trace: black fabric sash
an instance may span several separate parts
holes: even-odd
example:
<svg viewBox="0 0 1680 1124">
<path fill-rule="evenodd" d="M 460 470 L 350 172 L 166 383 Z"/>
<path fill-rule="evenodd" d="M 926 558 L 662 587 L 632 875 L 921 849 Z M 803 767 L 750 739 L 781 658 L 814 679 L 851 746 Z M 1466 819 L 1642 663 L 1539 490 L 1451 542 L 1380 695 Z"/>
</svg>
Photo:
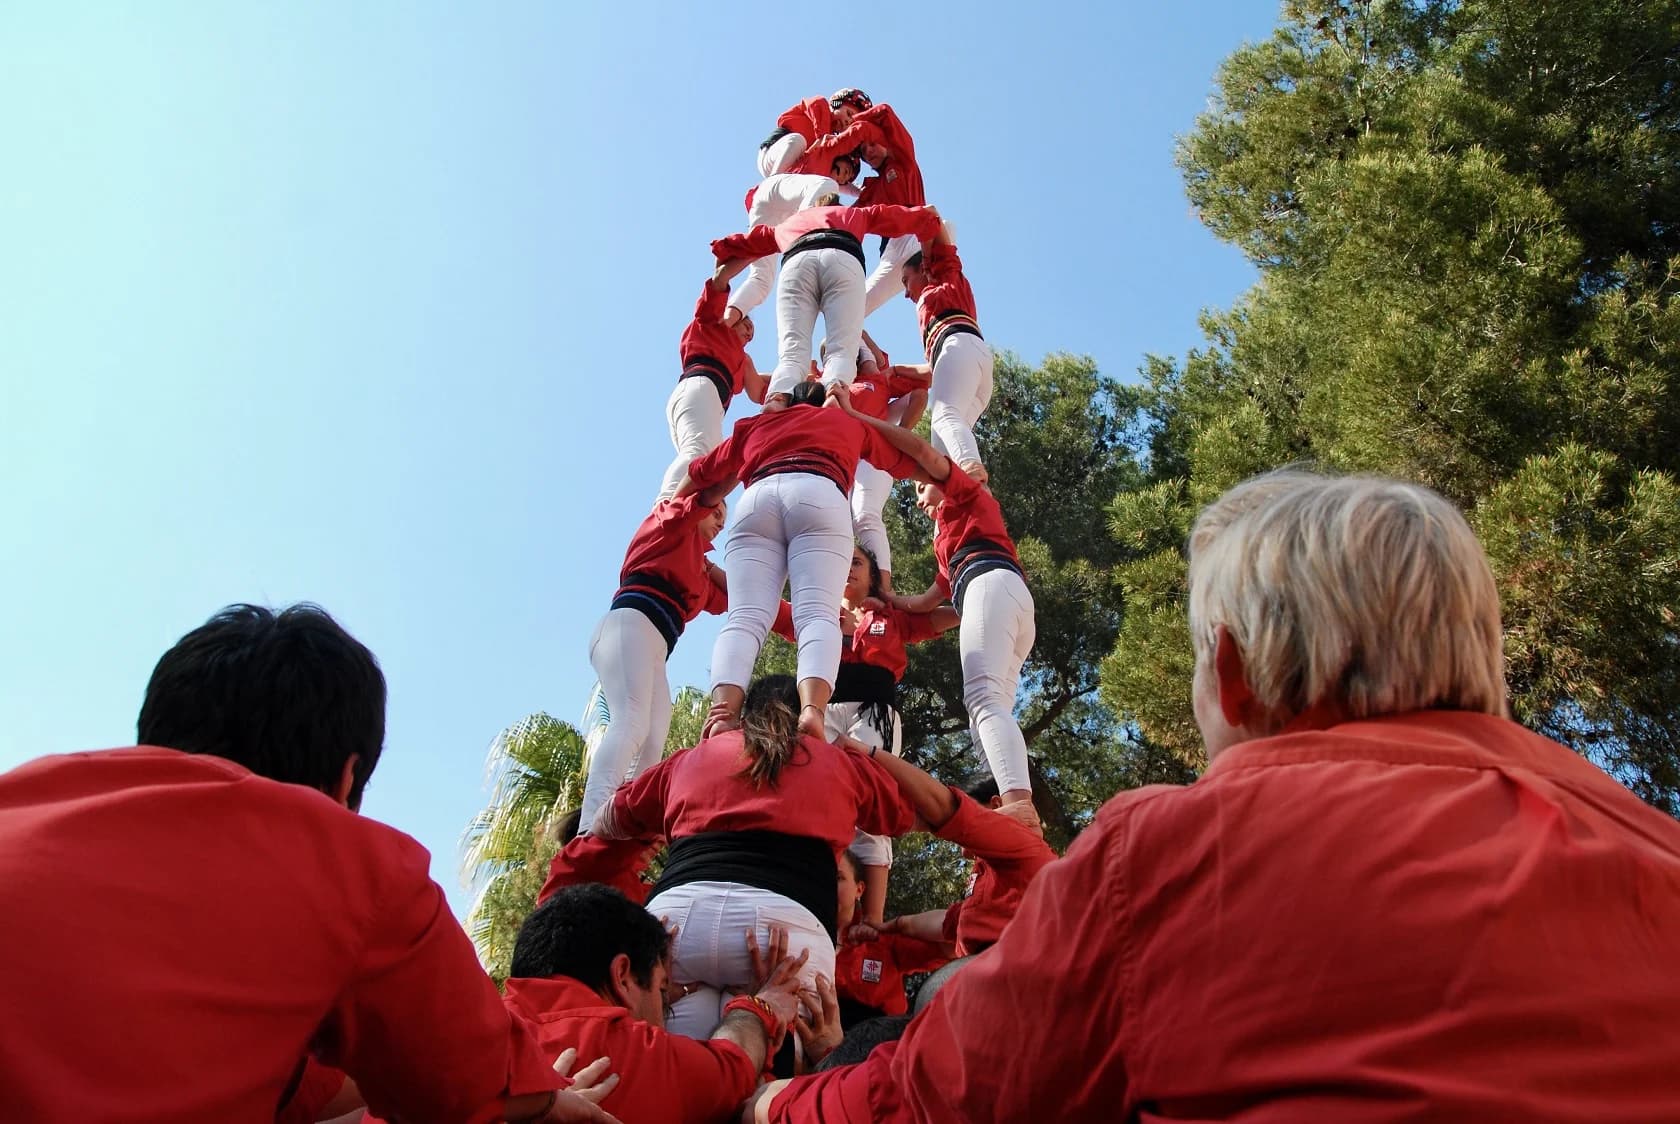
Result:
<svg viewBox="0 0 1680 1124">
<path fill-rule="evenodd" d="M 718 393 L 722 404 L 727 411 L 732 395 L 732 384 L 729 371 L 722 362 L 710 356 L 698 355 L 690 359 L 679 376 L 679 380 L 695 377 L 704 377 L 710 379 Z"/>
<path fill-rule="evenodd" d="M 798 239 L 783 253 L 782 262 L 784 266 L 794 256 L 804 251 L 826 248 L 840 249 L 855 258 L 861 268 L 865 268 L 865 256 L 863 247 L 859 239 L 847 231 L 829 228 L 809 232 Z"/>
<path fill-rule="evenodd" d="M 662 873 L 649 894 L 649 900 L 665 891 L 696 882 L 732 882 L 779 894 L 811 911 L 831 938 L 837 939 L 837 865 L 830 843 L 820 839 L 762 830 L 710 832 L 671 840 Z"/>
</svg>

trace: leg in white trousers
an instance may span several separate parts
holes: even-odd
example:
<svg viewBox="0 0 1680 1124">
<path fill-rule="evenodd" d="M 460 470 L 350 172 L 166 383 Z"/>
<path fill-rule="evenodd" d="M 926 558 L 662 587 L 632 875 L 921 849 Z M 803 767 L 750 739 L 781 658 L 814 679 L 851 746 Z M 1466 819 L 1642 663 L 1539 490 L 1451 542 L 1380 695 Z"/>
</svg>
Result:
<svg viewBox="0 0 1680 1124">
<path fill-rule="evenodd" d="M 826 385 L 838 380 L 849 384 L 855 376 L 857 351 L 861 343 L 863 324 L 863 272 L 855 257 L 840 249 L 824 248 L 799 252 L 783 265 L 777 291 L 777 312 L 779 343 L 778 363 L 769 388 L 771 394 L 790 393 L 807 375 L 813 349 L 812 337 L 818 312 L 823 315 L 830 351 L 822 373 Z"/>
<path fill-rule="evenodd" d="M 1021 669 L 1032 648 L 1035 635 L 1034 603 L 1021 575 L 1009 570 L 994 570 L 975 577 L 965 588 L 959 635 L 960 659 L 964 682 L 964 703 L 968 712 L 972 736 L 981 749 L 1001 792 L 1030 788 L 1025 740 L 1013 713 Z"/>
<path fill-rule="evenodd" d="M 978 336 L 963 334 L 951 338 L 945 342 L 933 367 L 930 395 L 930 424 L 933 446 L 962 466 L 982 459 L 972 428 L 989 403 L 993 390 L 993 354 L 988 344 Z"/>
<path fill-rule="evenodd" d="M 590 760 L 581 809 L 581 825 L 586 832 L 602 806 L 608 802 L 618 787 L 660 760 L 671 720 L 672 702 L 666 674 L 666 645 L 663 636 L 646 616 L 632 608 L 611 609 L 597 627 L 590 645 L 590 662 L 600 682 L 609 712 L 609 723 Z"/>
<path fill-rule="evenodd" d="M 658 499 L 665 500 L 674 497 L 691 462 L 709 452 L 721 443 L 725 411 L 714 383 L 706 377 L 690 377 L 679 380 L 668 401 L 667 418 L 671 439 L 677 454 L 664 475 Z"/>
<path fill-rule="evenodd" d="M 869 717 L 867 704 L 855 702 L 829 703 L 825 712 L 825 734 L 831 743 L 842 734 L 848 734 L 866 745 L 884 748 L 896 756 L 902 756 L 902 725 L 896 710 L 892 711 L 890 736 L 877 729 Z M 858 830 L 849 848 L 866 866 L 891 867 L 893 858 L 891 837 L 874 835 Z"/>
<path fill-rule="evenodd" d="M 784 173 L 766 177 L 753 194 L 753 200 L 748 210 L 747 230 L 759 225 L 775 226 L 799 211 L 815 205 L 816 198 L 838 191 L 837 183 L 829 176 Z M 729 299 L 729 306 L 749 314 L 766 300 L 776 273 L 777 255 L 768 255 L 754 261 Z"/>
<path fill-rule="evenodd" d="M 665 1029 L 694 1038 L 707 1038 L 719 1023 L 728 988 L 744 989 L 753 981 L 746 934 L 754 931 L 760 950 L 769 949 L 769 925 L 785 925 L 789 931 L 788 955 L 795 957 L 808 949 L 810 956 L 799 977 L 803 986 L 814 990 L 818 972 L 834 980 L 835 946 L 820 923 L 806 908 L 776 893 L 734 883 L 696 882 L 662 892 L 647 903 L 648 912 L 676 927 L 671 973 L 675 983 L 703 985 L 673 1005 Z"/>
<path fill-rule="evenodd" d="M 915 235 L 903 235 L 888 240 L 876 266 L 866 281 L 865 315 L 871 314 L 893 298 L 904 295 L 903 269 L 905 261 L 916 252 L 919 243 Z"/>
<path fill-rule="evenodd" d="M 802 157 L 808 146 L 803 136 L 791 131 L 769 146 L 758 149 L 757 157 L 757 168 L 761 179 L 785 172 Z"/>
<path fill-rule="evenodd" d="M 891 493 L 893 479 L 890 474 L 860 460 L 857 466 L 852 493 L 850 499 L 856 539 L 873 557 L 881 570 L 892 573 L 892 561 L 890 544 L 884 524 L 883 509 Z"/>
<path fill-rule="evenodd" d="M 798 679 L 818 678 L 832 684 L 838 669 L 841 644 L 838 609 L 850 563 L 853 542 L 850 513 L 846 498 L 827 478 L 799 472 L 770 476 L 750 486 L 741 500 L 725 551 L 730 584 L 729 611 L 712 653 L 712 684 L 745 687 L 776 612 L 784 580 L 789 584 L 798 648 Z"/>
</svg>

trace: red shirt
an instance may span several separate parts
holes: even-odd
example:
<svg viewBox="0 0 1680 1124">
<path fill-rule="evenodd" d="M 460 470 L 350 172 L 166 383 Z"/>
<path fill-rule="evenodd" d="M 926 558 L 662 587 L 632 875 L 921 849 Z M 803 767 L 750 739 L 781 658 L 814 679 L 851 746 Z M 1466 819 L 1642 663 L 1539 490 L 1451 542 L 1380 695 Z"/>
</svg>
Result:
<svg viewBox="0 0 1680 1124">
<path fill-rule="evenodd" d="M 701 612 L 722 613 L 727 611 L 727 593 L 708 577 L 706 556 L 713 546 L 700 532 L 700 525 L 710 510 L 698 504 L 693 493 L 657 503 L 631 540 L 620 575 L 620 591 L 633 590 L 657 595 L 663 603 L 673 604 L 670 594 L 674 591 L 679 599 L 675 604 L 685 625 Z"/>
<path fill-rule="evenodd" d="M 719 261 L 754 259 L 786 250 L 807 234 L 826 229 L 844 231 L 861 240 L 868 235 L 877 234 L 889 237 L 911 234 L 926 242 L 938 234 L 942 221 L 924 207 L 852 205 L 846 206 L 814 207 L 799 211 L 776 226 L 757 225 L 748 232 L 733 234 L 712 242 L 714 257 Z"/>
<path fill-rule="evenodd" d="M 937 969 L 949 960 L 940 945 L 895 933 L 885 933 L 870 941 L 844 944 L 836 951 L 835 984 L 840 996 L 890 1015 L 901 1015 L 908 1012 L 908 1001 L 905 993 L 904 978 L 906 974 Z"/>
<path fill-rule="evenodd" d="M 344 1087 L 346 1076 L 342 1071 L 321 1064 L 312 1057 L 307 1057 L 294 1093 L 275 1116 L 275 1124 L 316 1124 L 322 1113 Z"/>
<path fill-rule="evenodd" d="M 974 1121 L 1026 1119 L 1053 1103 L 1057 1120 L 1301 1122 L 1443 1121 L 1618 1122 L 1680 1120 L 1680 970 L 1680 823 L 1642 803 L 1582 757 L 1503 718 L 1433 710 L 1280 735 L 1227 748 L 1194 785 L 1139 788 L 1111 799 L 1062 860 L 1041 874 L 1004 937 L 946 987 L 891 1054 L 871 1054 L 869 1098 L 897 1099 L 883 1120 Z"/>
<path fill-rule="evenodd" d="M 730 1041 L 693 1039 L 667 1032 L 633 1016 L 628 1009 L 609 1003 L 584 984 L 567 976 L 539 979 L 509 978 L 504 999 L 510 1012 L 531 1024 L 547 1052 L 556 1056 L 569 1046 L 578 1049 L 579 1066 L 606 1055 L 621 1081 L 600 1103 L 603 1109 L 629 1124 L 711 1124 L 731 1118 L 758 1084 L 758 1074 L 747 1054 Z"/>
<path fill-rule="evenodd" d="M 937 513 L 934 541 L 934 551 L 938 567 L 937 582 L 945 596 L 951 596 L 951 564 L 954 556 L 967 545 L 981 541 L 1000 547 L 1019 567 L 1019 558 L 995 497 L 953 462 L 948 478 L 939 485 L 945 497 Z"/>
<path fill-rule="evenodd" d="M 739 730 L 711 737 L 660 762 L 617 791 L 609 807 L 615 836 L 650 837 L 659 833 L 673 839 L 710 832 L 760 830 L 822 839 L 831 844 L 836 856 L 852 842 L 858 829 L 874 834 L 897 836 L 911 830 L 913 814 L 890 775 L 861 755 L 853 753 L 805 735 L 773 785 L 759 788 L 741 774 L 748 764 Z"/>
<path fill-rule="evenodd" d="M 941 633 L 932 624 L 932 614 L 909 612 L 889 606 L 879 610 L 865 609 L 861 611 L 853 635 L 843 637 L 841 662 L 863 664 L 888 669 L 896 681 L 901 680 L 907 668 L 907 645 L 933 639 Z M 791 604 L 783 600 L 773 623 L 773 631 L 791 643 L 797 643 Z"/>
<path fill-rule="evenodd" d="M 810 472 L 830 478 L 842 492 L 850 492 L 860 458 L 901 480 L 917 473 L 917 463 L 900 453 L 871 428 L 838 410 L 805 405 L 795 405 L 779 410 L 768 411 L 738 420 L 729 436 L 719 446 L 691 463 L 687 474 L 697 490 L 730 480 L 752 480 L 755 476 L 777 470 Z"/>
<path fill-rule="evenodd" d="M 143 747 L 41 758 L 0 776 L 0 930 L 0 1083 L 7 1119 L 37 1121 L 268 1121 L 307 1051 L 353 1077 L 370 1106 L 415 1121 L 499 1121 L 505 1096 L 544 1092 L 561 1084 L 525 1025 L 509 1017 L 440 889 L 428 876 L 429 854 L 408 836 L 345 809 L 318 791 L 261 778 L 223 758 Z"/>
<path fill-rule="evenodd" d="M 645 904 L 651 886 L 639 877 L 649 864 L 649 847 L 641 840 L 605 840 L 596 836 L 579 834 L 554 856 L 547 879 L 539 891 L 536 901 L 539 905 L 561 889 L 569 886 L 594 883 L 610 886 L 638 904 Z"/>
<path fill-rule="evenodd" d="M 714 289 L 708 281 L 696 306 L 693 320 L 683 332 L 679 346 L 680 361 L 685 371 L 695 365 L 711 366 L 704 361 L 710 360 L 724 368 L 718 373 L 729 383 L 731 395 L 741 393 L 751 361 L 740 338 L 733 329 L 723 324 L 722 320 L 730 293 L 728 288 Z"/>
<path fill-rule="evenodd" d="M 929 282 L 917 302 L 918 321 L 926 355 L 931 362 L 936 355 L 938 339 L 945 329 L 960 324 L 978 329 L 977 308 L 972 290 L 962 270 L 961 260 L 954 245 L 944 242 L 930 242 L 923 251 L 922 267 L 929 276 Z"/>
<path fill-rule="evenodd" d="M 853 407 L 859 412 L 880 420 L 885 420 L 889 406 L 896 400 L 919 390 L 929 389 L 928 380 L 892 373 L 890 369 L 884 369 L 880 374 L 873 376 L 858 375 L 851 385 L 850 391 Z"/>
<path fill-rule="evenodd" d="M 835 147 L 845 152 L 870 144 L 882 144 L 890 154 L 877 169 L 877 173 L 864 181 L 857 201 L 857 205 L 895 204 L 906 206 L 922 206 L 926 204 L 925 187 L 910 134 L 888 104 L 881 103 L 857 114 L 850 126 L 835 138 Z"/>
<path fill-rule="evenodd" d="M 787 129 L 802 136 L 809 146 L 819 137 L 833 132 L 834 125 L 832 105 L 827 97 L 820 96 L 805 99 L 781 114 L 777 119 L 777 127 Z"/>
<path fill-rule="evenodd" d="M 958 956 L 973 955 L 996 943 L 1008 923 L 1015 917 L 1027 889 L 1038 873 L 1058 858 L 1041 837 L 1023 825 L 979 803 L 953 788 L 959 804 L 954 816 L 934 834 L 958 844 L 975 860 L 967 896 L 949 907 L 944 924 L 944 939 L 956 943 Z"/>
</svg>

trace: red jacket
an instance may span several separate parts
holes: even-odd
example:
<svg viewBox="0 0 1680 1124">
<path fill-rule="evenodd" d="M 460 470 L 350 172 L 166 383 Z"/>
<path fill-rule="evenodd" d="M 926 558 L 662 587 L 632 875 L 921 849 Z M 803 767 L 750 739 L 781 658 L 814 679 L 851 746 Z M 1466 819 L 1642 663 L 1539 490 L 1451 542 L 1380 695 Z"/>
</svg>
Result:
<svg viewBox="0 0 1680 1124">
<path fill-rule="evenodd" d="M 306 1051 L 353 1076 L 371 1107 L 414 1121 L 499 1121 L 505 1096 L 543 1092 L 561 1084 L 527 1027 L 509 1016 L 429 870 L 429 854 L 408 836 L 344 808 L 318 791 L 260 778 L 229 760 L 149 746 L 42 758 L 0 776 L 0 928 L 0 1090 L 7 1120 L 221 1122 L 272 1119 Z"/>
<path fill-rule="evenodd" d="M 930 362 L 937 358 L 939 341 L 950 328 L 959 326 L 971 328 L 978 333 L 977 309 L 973 292 L 963 273 L 961 260 L 954 245 L 943 242 L 931 242 L 924 248 L 922 267 L 929 276 L 929 282 L 917 302 L 918 321 L 925 352 Z"/>
<path fill-rule="evenodd" d="M 932 614 L 909 612 L 889 606 L 879 610 L 865 609 L 861 612 L 856 629 L 851 636 L 843 636 L 841 662 L 862 664 L 891 670 L 895 681 L 901 680 L 907 668 L 907 645 L 931 640 L 940 634 L 932 624 Z M 797 643 L 790 602 L 782 601 L 772 627 L 776 634 L 793 643 Z"/>
<path fill-rule="evenodd" d="M 926 204 L 925 187 L 910 134 L 888 104 L 881 103 L 857 114 L 849 127 L 832 139 L 832 147 L 838 151 L 850 151 L 871 144 L 882 144 L 890 155 L 863 184 L 857 201 L 857 205 L 895 204 L 903 206 L 922 206 Z"/>
<path fill-rule="evenodd" d="M 739 730 L 711 737 L 660 762 L 617 791 L 609 807 L 612 825 L 609 836 L 647 838 L 661 833 L 671 840 L 709 832 L 759 830 L 824 839 L 837 855 L 853 841 L 856 830 L 896 837 L 910 830 L 914 815 L 890 775 L 860 754 L 853 754 L 814 737 L 803 737 L 773 786 L 758 788 L 742 774 L 748 764 Z"/>
<path fill-rule="evenodd" d="M 940 486 L 945 498 L 937 513 L 934 541 L 934 551 L 938 567 L 937 582 L 945 596 L 951 596 L 952 561 L 965 548 L 981 542 L 996 545 L 1019 566 L 1019 557 L 994 496 L 953 462 L 948 478 Z"/>
<path fill-rule="evenodd" d="M 618 890 L 637 904 L 644 904 L 652 887 L 639 876 L 649 866 L 649 847 L 641 840 L 604 840 L 596 836 L 579 834 L 552 858 L 549 875 L 536 897 L 539 905 L 565 887 L 590 883 L 604 884 Z"/>
<path fill-rule="evenodd" d="M 1502 718 L 1464 712 L 1427 711 L 1318 729 L 1298 729 L 1225 749 L 1195 784 L 1125 791 L 1108 803 L 1063 859 L 1042 873 L 1003 939 L 952 980 L 894 1050 L 879 1049 L 862 1068 L 881 1120 L 976 1121 L 1029 1119 L 1052 1103 L 1059 1121 L 1379 1122 L 1484 1120 L 1638 1122 L 1680 1120 L 1680 971 L 1680 823 L 1639 801 L 1587 760 Z M 788 1120 L 838 1119 L 801 1113 Z"/>
<path fill-rule="evenodd" d="M 908 1012 L 908 1000 L 905 992 L 904 977 L 909 974 L 937 969 L 949 960 L 940 945 L 893 933 L 885 933 L 870 941 L 844 944 L 836 951 L 835 984 L 839 996 L 890 1015 L 902 1015 Z"/>
<path fill-rule="evenodd" d="M 577 1048 L 580 1066 L 598 1057 L 609 1057 L 620 1084 L 599 1103 L 603 1109 L 629 1124 L 713 1124 L 730 1119 L 758 1084 L 758 1074 L 747 1054 L 730 1041 L 698 1040 L 671 1033 L 634 1017 L 628 1009 L 609 1003 L 584 984 L 563 975 L 541 979 L 509 978 L 504 999 L 510 1012 L 532 1024 L 546 1052 L 557 1057 L 567 1047 Z"/>
<path fill-rule="evenodd" d="M 829 100 L 825 95 L 805 99 L 782 113 L 776 120 L 777 127 L 787 129 L 802 136 L 808 145 L 834 130 L 833 111 Z"/>
<path fill-rule="evenodd" d="M 957 813 L 934 834 L 959 845 L 974 859 L 967 896 L 947 909 L 943 934 L 946 940 L 956 943 L 958 956 L 974 955 L 995 943 L 1019 909 L 1026 890 L 1038 873 L 1057 859 L 1056 854 L 1037 833 L 952 788 L 958 799 Z"/>
<path fill-rule="evenodd" d="M 786 250 L 807 234 L 826 229 L 844 231 L 861 240 L 872 233 L 892 237 L 911 234 L 926 242 L 938 234 L 942 220 L 924 207 L 854 205 L 806 208 L 775 226 L 760 225 L 747 232 L 733 234 L 712 242 L 713 257 L 719 261 L 754 259 Z"/>
<path fill-rule="evenodd" d="M 680 361 L 685 372 L 697 366 L 708 368 L 721 367 L 716 373 L 729 384 L 731 396 L 742 392 L 746 375 L 753 366 L 740 338 L 733 329 L 723 324 L 722 320 L 730 293 L 728 288 L 714 289 L 709 282 L 704 287 L 692 321 L 684 331 L 679 344 Z"/>
<path fill-rule="evenodd" d="M 700 533 L 699 525 L 709 512 L 691 494 L 659 502 L 638 528 L 631 541 L 620 574 L 620 591 L 636 591 L 659 597 L 662 603 L 673 607 L 685 625 L 702 612 L 720 613 L 727 612 L 727 593 L 708 577 L 706 556 L 713 547 Z"/>
<path fill-rule="evenodd" d="M 902 454 L 869 427 L 837 409 L 796 405 L 743 418 L 719 446 L 691 463 L 687 475 L 696 489 L 704 489 L 731 479 L 748 480 L 779 471 L 812 472 L 832 480 L 841 491 L 849 494 L 860 458 L 901 480 L 917 473 L 918 464 Z"/>
</svg>

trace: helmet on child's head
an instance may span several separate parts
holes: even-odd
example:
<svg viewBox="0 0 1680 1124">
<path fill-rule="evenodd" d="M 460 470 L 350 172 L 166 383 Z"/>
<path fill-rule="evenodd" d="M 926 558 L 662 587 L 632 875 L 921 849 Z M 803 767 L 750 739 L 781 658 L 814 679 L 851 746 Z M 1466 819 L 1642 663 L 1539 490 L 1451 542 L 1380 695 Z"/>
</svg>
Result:
<svg viewBox="0 0 1680 1124">
<path fill-rule="evenodd" d="M 843 88 L 832 95 L 829 100 L 832 108 L 837 109 L 848 106 L 856 111 L 861 112 L 872 107 L 873 103 L 869 96 L 860 90 L 853 88 Z"/>
</svg>

